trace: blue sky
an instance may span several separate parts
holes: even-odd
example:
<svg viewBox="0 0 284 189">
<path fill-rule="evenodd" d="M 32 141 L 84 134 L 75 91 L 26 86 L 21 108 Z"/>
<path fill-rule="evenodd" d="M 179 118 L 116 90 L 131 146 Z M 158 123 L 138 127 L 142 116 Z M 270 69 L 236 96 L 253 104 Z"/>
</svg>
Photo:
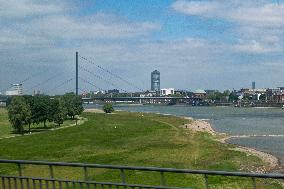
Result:
<svg viewBox="0 0 284 189">
<path fill-rule="evenodd" d="M 74 90 L 74 56 L 76 51 L 93 62 L 93 65 L 80 58 L 80 84 L 81 92 L 91 90 L 119 88 L 128 91 L 134 91 L 140 88 L 145 90 L 150 88 L 150 72 L 157 69 L 161 72 L 161 86 L 166 88 L 171 87 L 178 89 L 194 90 L 198 88 L 223 90 L 249 87 L 254 80 L 258 88 L 284 86 L 283 74 L 284 68 L 284 1 L 278 0 L 251 0 L 245 1 L 229 0 L 225 1 L 193 0 L 107 0 L 61 1 L 12 0 L 10 1 L 0 0 L 2 8 L 0 12 L 0 91 L 5 91 L 10 84 L 24 81 L 24 88 L 27 93 L 37 90 L 51 94 L 62 93 L 66 91 Z M 136 88 L 116 78 L 100 69 L 94 65 L 100 65 L 136 85 Z"/>
</svg>

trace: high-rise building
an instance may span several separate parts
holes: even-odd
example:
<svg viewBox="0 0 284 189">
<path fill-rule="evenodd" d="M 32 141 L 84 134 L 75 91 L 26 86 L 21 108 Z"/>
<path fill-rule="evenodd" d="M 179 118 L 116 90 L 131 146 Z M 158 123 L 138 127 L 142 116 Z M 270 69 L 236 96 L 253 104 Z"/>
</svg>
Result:
<svg viewBox="0 0 284 189">
<path fill-rule="evenodd" d="M 155 91 L 160 92 L 160 72 L 156 70 L 152 72 L 151 73 L 151 91 Z"/>
<path fill-rule="evenodd" d="M 256 88 L 256 84 L 254 80 L 252 83 L 252 89 L 254 90 Z"/>
<path fill-rule="evenodd" d="M 8 91 L 6 91 L 6 95 L 9 96 L 16 96 L 23 95 L 23 88 L 22 84 L 12 84 L 12 90 Z"/>
</svg>

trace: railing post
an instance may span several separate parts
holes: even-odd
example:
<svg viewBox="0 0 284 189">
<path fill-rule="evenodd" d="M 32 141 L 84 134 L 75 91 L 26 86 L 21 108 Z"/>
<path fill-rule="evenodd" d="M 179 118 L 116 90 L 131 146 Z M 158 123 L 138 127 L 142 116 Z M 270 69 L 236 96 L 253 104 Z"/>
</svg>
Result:
<svg viewBox="0 0 284 189">
<path fill-rule="evenodd" d="M 43 189 L 42 185 L 43 186 L 42 180 L 41 179 L 37 181 L 39 181 L 39 183 L 40 189 Z"/>
<path fill-rule="evenodd" d="M 84 171 L 84 180 L 87 181 L 88 179 L 88 174 L 87 167 L 85 166 L 83 167 Z"/>
<path fill-rule="evenodd" d="M 209 189 L 208 179 L 208 175 L 206 174 L 204 174 L 205 184 L 205 188 L 208 189 Z"/>
<path fill-rule="evenodd" d="M 165 186 L 166 184 L 164 173 L 163 171 L 160 172 L 161 178 L 161 186 Z"/>
<path fill-rule="evenodd" d="M 16 164 L 18 165 L 18 170 L 19 176 L 22 176 L 22 171 L 21 164 L 20 163 Z"/>
<path fill-rule="evenodd" d="M 28 178 L 27 177 L 26 182 L 27 188 L 30 188 L 30 179 Z"/>
<path fill-rule="evenodd" d="M 20 177 L 22 176 L 22 167 L 20 163 L 17 164 L 18 168 L 18 172 Z M 20 185 L 22 189 L 23 187 L 23 181 L 24 180 L 20 179 Z"/>
<path fill-rule="evenodd" d="M 49 181 L 47 180 L 45 180 L 45 188 L 48 189 L 49 189 Z"/>
<path fill-rule="evenodd" d="M 52 178 L 54 178 L 54 174 L 53 167 L 52 165 L 49 165 L 50 178 L 54 179 Z"/>
<path fill-rule="evenodd" d="M 34 179 L 32 179 L 33 187 L 35 189 L 36 187 L 36 183 Z"/>
<path fill-rule="evenodd" d="M 17 189 L 17 179 L 15 178 L 13 178 L 14 182 L 14 189 Z"/>
<path fill-rule="evenodd" d="M 8 176 L 8 188 L 10 189 L 11 187 L 11 180 Z"/>
<path fill-rule="evenodd" d="M 2 188 L 5 189 L 5 181 L 4 177 L 1 178 L 2 182 Z"/>
<path fill-rule="evenodd" d="M 121 180 L 124 185 L 126 182 L 124 169 L 120 169 L 121 176 Z"/>
<path fill-rule="evenodd" d="M 20 188 L 23 189 L 24 189 L 23 180 L 23 178 L 20 178 Z"/>
<path fill-rule="evenodd" d="M 256 181 L 255 177 L 252 177 L 252 179 L 253 189 L 256 189 Z"/>
</svg>

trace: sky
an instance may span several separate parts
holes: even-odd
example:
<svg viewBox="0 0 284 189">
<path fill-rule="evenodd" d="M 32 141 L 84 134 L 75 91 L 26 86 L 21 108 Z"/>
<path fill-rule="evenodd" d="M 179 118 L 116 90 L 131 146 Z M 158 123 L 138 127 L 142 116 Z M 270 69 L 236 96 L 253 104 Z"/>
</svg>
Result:
<svg viewBox="0 0 284 189">
<path fill-rule="evenodd" d="M 246 88 L 251 87 L 251 82 L 255 80 L 257 88 L 270 88 L 284 86 L 284 0 L 212 0 L 145 0 L 141 1 L 133 0 L 83 0 L 79 1 L 63 0 L 0 0 L 0 91 L 4 92 L 13 83 L 23 83 L 25 93 L 30 93 L 34 90 L 39 90 L 47 94 L 58 94 L 75 90 L 75 52 L 79 51 L 79 84 L 80 92 L 112 89 L 117 88 L 123 91 L 136 91 L 150 89 L 150 72 L 156 69 L 161 72 L 161 87 L 189 90 L 193 91 L 197 89 L 216 89 L 220 90 Z"/>
</svg>

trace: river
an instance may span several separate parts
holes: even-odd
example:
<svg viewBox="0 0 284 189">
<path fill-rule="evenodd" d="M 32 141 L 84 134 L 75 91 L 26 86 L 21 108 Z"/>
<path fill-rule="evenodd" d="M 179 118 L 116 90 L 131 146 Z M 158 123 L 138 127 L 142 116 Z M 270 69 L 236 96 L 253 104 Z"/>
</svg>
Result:
<svg viewBox="0 0 284 189">
<path fill-rule="evenodd" d="M 266 152 L 270 153 L 280 158 L 281 164 L 284 165 L 284 110 L 277 108 L 247 108 L 225 107 L 210 107 L 176 106 L 166 106 L 144 105 L 121 105 L 115 107 L 115 109 L 138 112 L 151 112 L 165 114 L 170 114 L 180 116 L 189 116 L 198 119 L 204 119 L 210 122 L 212 126 L 217 132 L 226 133 L 235 136 L 242 136 L 237 138 L 231 138 L 228 142 L 257 149 Z M 94 105 L 88 105 L 85 107 L 94 107 Z"/>
</svg>

